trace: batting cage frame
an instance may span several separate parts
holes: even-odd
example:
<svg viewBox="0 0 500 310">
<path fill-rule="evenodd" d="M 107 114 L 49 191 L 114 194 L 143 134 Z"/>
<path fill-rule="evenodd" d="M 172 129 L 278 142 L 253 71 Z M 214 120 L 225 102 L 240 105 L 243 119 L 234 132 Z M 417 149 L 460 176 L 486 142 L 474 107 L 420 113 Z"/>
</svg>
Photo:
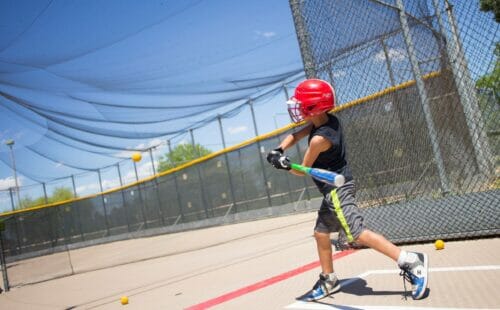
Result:
<svg viewBox="0 0 500 310">
<path fill-rule="evenodd" d="M 332 83 L 336 89 L 338 105 L 332 112 L 340 117 L 348 144 L 348 155 L 357 187 L 357 200 L 367 219 L 367 226 L 383 234 L 395 243 L 407 243 L 449 239 L 498 236 L 500 232 L 499 139 L 499 90 L 477 87 L 474 82 L 499 62 L 489 56 L 498 40 L 498 24 L 480 24 L 477 20 L 478 8 L 469 3 L 452 6 L 448 0 L 388 1 L 371 0 L 345 1 L 289 0 L 306 76 L 320 78 Z M 238 222 L 298 212 L 309 212 L 317 209 L 321 198 L 312 181 L 276 170 L 264 162 L 265 153 L 277 146 L 284 137 L 305 124 L 292 124 L 263 135 L 258 132 L 251 100 L 249 104 L 256 137 L 232 147 L 226 147 L 220 118 L 218 118 L 224 149 L 142 180 L 97 194 L 31 208 L 7 212 L 0 215 L 0 255 L 5 287 L 33 283 L 74 273 L 69 253 L 75 249 L 102 243 Z M 66 266 L 55 273 L 31 272 L 41 258 L 67 252 Z M 308 144 L 305 140 L 287 153 L 295 163 L 300 161 Z M 476 37 L 485 47 L 467 50 L 463 45 L 474 46 Z"/>
</svg>

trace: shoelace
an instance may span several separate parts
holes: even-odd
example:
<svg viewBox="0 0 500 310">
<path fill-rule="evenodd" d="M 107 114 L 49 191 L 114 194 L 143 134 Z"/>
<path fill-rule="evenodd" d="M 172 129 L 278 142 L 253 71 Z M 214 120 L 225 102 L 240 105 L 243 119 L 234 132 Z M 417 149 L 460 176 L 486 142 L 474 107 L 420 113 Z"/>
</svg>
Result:
<svg viewBox="0 0 500 310">
<path fill-rule="evenodd" d="M 410 268 L 411 267 L 405 266 L 406 267 L 401 267 L 401 270 L 399 275 L 403 277 L 404 293 L 404 299 L 407 300 L 406 294 L 407 295 L 406 281 L 407 281 L 411 284 L 413 284 L 414 281 L 413 280 L 414 275 L 411 273 Z"/>
<path fill-rule="evenodd" d="M 326 280 L 320 278 L 314 287 L 321 286 L 321 287 L 324 291 L 328 297 L 333 298 L 333 297 L 334 296 L 330 295 L 330 291 L 326 282 Z"/>
</svg>

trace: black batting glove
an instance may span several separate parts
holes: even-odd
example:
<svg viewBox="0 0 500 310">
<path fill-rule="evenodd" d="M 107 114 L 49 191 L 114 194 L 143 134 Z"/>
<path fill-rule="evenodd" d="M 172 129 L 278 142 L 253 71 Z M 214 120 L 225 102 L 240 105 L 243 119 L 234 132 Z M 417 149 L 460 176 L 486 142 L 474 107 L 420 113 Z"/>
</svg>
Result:
<svg viewBox="0 0 500 310">
<path fill-rule="evenodd" d="M 274 163 L 278 161 L 279 159 L 283 154 L 283 149 L 280 147 L 279 147 L 272 150 L 268 153 L 266 158 L 268 162 L 274 166 Z"/>
<path fill-rule="evenodd" d="M 273 164 L 274 167 L 278 169 L 290 170 L 291 169 L 291 165 L 290 160 L 288 156 L 281 156 L 278 160 L 279 166 L 277 166 Z"/>
<path fill-rule="evenodd" d="M 290 162 L 287 156 L 279 156 L 281 157 L 276 157 L 272 158 L 271 163 L 274 168 L 279 169 L 290 170 Z"/>
</svg>

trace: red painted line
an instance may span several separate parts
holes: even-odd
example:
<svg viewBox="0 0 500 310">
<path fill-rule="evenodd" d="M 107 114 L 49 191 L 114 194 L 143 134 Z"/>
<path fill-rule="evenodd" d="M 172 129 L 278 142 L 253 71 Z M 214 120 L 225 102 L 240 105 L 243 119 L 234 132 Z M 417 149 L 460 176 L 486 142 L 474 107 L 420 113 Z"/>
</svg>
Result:
<svg viewBox="0 0 500 310">
<path fill-rule="evenodd" d="M 220 296 L 186 308 L 185 310 L 201 310 L 210 308 L 214 306 L 228 301 L 239 297 L 245 294 L 247 294 L 274 284 L 290 278 L 320 266 L 320 261 L 316 261 L 300 267 L 281 274 L 267 279 L 242 288 L 233 291 Z M 332 256 L 334 259 L 338 259 L 353 253 L 356 251 L 354 250 L 347 250 L 337 253 Z"/>
</svg>

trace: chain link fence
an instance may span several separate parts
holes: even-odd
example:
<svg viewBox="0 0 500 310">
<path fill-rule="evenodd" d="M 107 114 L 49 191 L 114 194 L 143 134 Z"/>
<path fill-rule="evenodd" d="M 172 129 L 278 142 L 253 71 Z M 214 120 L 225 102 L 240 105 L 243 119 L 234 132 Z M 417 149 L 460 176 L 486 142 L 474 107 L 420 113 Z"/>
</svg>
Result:
<svg viewBox="0 0 500 310">
<path fill-rule="evenodd" d="M 492 88 L 477 82 L 492 73 L 499 64 L 494 52 L 499 41 L 498 26 L 489 14 L 479 12 L 479 4 L 474 1 L 456 2 L 454 7 L 449 1 L 374 1 L 300 1 L 290 0 L 307 77 L 321 77 L 335 85 L 339 105 L 334 111 L 342 121 L 348 145 L 348 156 L 357 185 L 357 199 L 367 216 L 368 226 L 384 234 L 396 243 L 430 241 L 439 238 L 445 239 L 496 236 L 500 233 L 499 128 L 500 112 L 498 78 Z M 89 270 L 72 262 L 71 253 L 82 247 L 112 241 L 147 236 L 289 213 L 316 210 L 321 198 L 312 181 L 274 169 L 265 162 L 265 154 L 296 128 L 288 126 L 170 170 L 158 177 L 93 196 L 27 210 L 15 210 L 1 215 L 2 257 L 12 286 L 33 283 Z M 287 153 L 293 161 L 300 162 L 307 145 L 305 140 Z M 92 268 L 105 268 L 113 265 L 103 263 Z M 288 85 L 282 92 L 292 91 L 294 85 Z M 12 200 L 12 192 L 3 195 Z"/>
</svg>

